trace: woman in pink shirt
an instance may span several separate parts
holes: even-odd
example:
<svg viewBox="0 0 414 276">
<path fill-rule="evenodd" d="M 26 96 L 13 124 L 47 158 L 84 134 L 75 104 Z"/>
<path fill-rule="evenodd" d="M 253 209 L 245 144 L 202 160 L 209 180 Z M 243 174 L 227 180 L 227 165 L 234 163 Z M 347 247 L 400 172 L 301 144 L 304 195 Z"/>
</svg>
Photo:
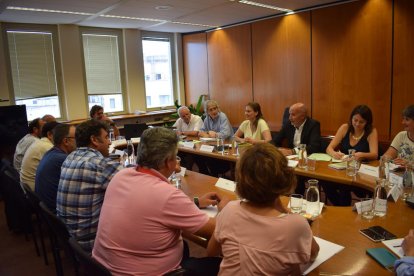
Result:
<svg viewBox="0 0 414 276">
<path fill-rule="evenodd" d="M 272 145 L 267 143 L 256 145 L 246 151 L 237 164 L 236 172 L 237 192 L 243 200 L 230 202 L 217 216 L 215 232 L 208 244 L 208 252 L 209 256 L 223 255 L 219 275 L 301 275 L 303 265 L 315 259 L 320 248 L 314 239 L 309 225 L 305 218 L 297 214 L 289 214 L 280 200 L 280 196 L 287 194 L 294 190 L 296 180 L 293 170 L 287 166 L 287 161 L 283 154 Z"/>
</svg>

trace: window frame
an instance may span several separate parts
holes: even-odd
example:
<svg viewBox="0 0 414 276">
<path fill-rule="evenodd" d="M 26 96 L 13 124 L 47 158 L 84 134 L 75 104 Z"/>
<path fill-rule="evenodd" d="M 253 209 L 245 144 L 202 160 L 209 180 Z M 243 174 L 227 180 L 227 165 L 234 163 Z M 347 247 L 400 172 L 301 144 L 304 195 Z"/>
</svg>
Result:
<svg viewBox="0 0 414 276">
<path fill-rule="evenodd" d="M 10 59 L 10 52 L 7 31 L 24 32 L 46 32 L 52 34 L 52 43 L 55 72 L 57 91 L 57 95 L 60 112 L 60 117 L 56 117 L 56 119 L 61 120 L 67 120 L 67 113 L 65 103 L 65 97 L 63 89 L 63 85 L 61 61 L 61 57 L 59 43 L 59 38 L 58 29 L 56 25 L 43 25 L 35 24 L 13 23 L 3 23 L 2 33 L 5 51 L 7 55 L 5 59 L 7 67 L 7 75 L 9 90 L 9 97 L 11 105 L 16 105 L 12 72 L 12 67 Z M 42 99 L 40 98 L 32 98 L 35 99 Z"/>
<path fill-rule="evenodd" d="M 142 52 L 141 51 L 142 56 L 143 76 L 144 83 L 145 103 L 146 110 L 151 111 L 157 111 L 162 110 L 175 109 L 175 101 L 178 100 L 177 81 L 178 75 L 176 67 L 177 67 L 177 58 L 175 50 L 176 46 L 176 39 L 173 33 L 169 33 L 144 31 L 143 31 L 142 30 L 140 40 Z M 147 102 L 146 83 L 145 85 L 146 79 L 144 67 L 144 57 L 142 43 L 147 38 L 152 39 L 150 38 L 157 39 L 168 39 L 170 43 L 171 66 L 172 82 L 172 90 L 173 101 L 172 105 L 168 106 L 158 107 L 148 107 Z"/>
<path fill-rule="evenodd" d="M 85 98 L 87 113 L 89 117 L 90 108 L 89 107 L 89 96 L 87 84 L 86 68 L 85 63 L 85 56 L 83 44 L 83 34 L 104 35 L 117 36 L 118 48 L 120 76 L 121 90 L 123 110 L 114 112 L 105 112 L 105 114 L 110 116 L 117 115 L 127 114 L 128 112 L 127 107 L 128 105 L 126 89 L 125 63 L 124 59 L 125 55 L 124 50 L 123 34 L 122 30 L 106 28 L 84 27 L 79 26 L 79 33 L 81 48 L 81 56 L 83 67 L 83 77 L 85 85 Z M 96 96 L 103 96 L 100 94 L 96 94 Z"/>
</svg>

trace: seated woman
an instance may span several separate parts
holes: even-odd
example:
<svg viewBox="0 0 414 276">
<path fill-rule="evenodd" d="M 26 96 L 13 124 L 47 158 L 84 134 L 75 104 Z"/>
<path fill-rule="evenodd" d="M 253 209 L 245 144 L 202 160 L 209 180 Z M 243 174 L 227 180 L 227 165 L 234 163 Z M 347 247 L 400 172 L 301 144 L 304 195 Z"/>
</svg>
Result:
<svg viewBox="0 0 414 276">
<path fill-rule="evenodd" d="M 372 117 L 372 113 L 369 107 L 365 105 L 358 105 L 352 110 L 348 123 L 341 125 L 336 133 L 334 138 L 327 147 L 326 152 L 335 159 L 341 159 L 346 154 L 348 154 L 348 149 L 355 149 L 355 156 L 357 160 L 374 160 L 378 159 L 378 134 L 376 129 L 372 125 L 373 120 Z M 335 151 L 339 144 L 341 151 Z"/>
<path fill-rule="evenodd" d="M 232 201 L 219 213 L 216 219 L 216 227 L 214 233 L 209 242 L 207 250 L 209 256 L 223 255 L 219 275 L 300 275 L 303 265 L 314 260 L 319 252 L 319 247 L 314 238 L 309 225 L 305 218 L 298 214 L 289 214 L 282 204 L 280 196 L 293 191 L 296 181 L 293 169 L 288 167 L 286 158 L 276 147 L 268 143 L 262 143 L 254 146 L 246 150 L 237 164 L 236 172 L 237 188 L 237 193 L 243 200 Z"/>
<path fill-rule="evenodd" d="M 365 105 L 358 105 L 353 110 L 349 118 L 349 122 L 340 126 L 334 138 L 327 147 L 326 152 L 335 159 L 341 159 L 346 154 L 348 154 L 349 149 L 355 149 L 355 158 L 358 160 L 373 160 L 378 159 L 378 134 L 376 129 L 372 126 L 373 118 L 372 113 L 369 107 Z M 328 198 L 334 205 L 341 206 L 347 206 L 351 205 L 351 190 L 359 196 L 363 196 L 365 193 L 355 187 L 351 189 L 347 186 L 335 185 L 331 183 L 325 184 L 323 182 L 323 188 L 326 193 Z M 336 151 L 334 150 L 340 145 L 340 151 Z"/>
<path fill-rule="evenodd" d="M 388 156 L 396 164 L 405 166 L 409 162 L 414 162 L 414 105 L 411 105 L 403 110 L 403 118 L 402 123 L 404 127 L 404 131 L 399 132 L 392 141 L 391 145 L 388 149 L 384 155 Z"/>
<path fill-rule="evenodd" d="M 263 143 L 271 141 L 271 134 L 268 126 L 262 115 L 261 108 L 259 104 L 255 102 L 251 102 L 246 105 L 245 110 L 245 115 L 247 120 L 243 121 L 239 128 L 236 132 L 234 136 L 237 141 L 242 142 L 247 142 L 252 144 Z"/>
</svg>

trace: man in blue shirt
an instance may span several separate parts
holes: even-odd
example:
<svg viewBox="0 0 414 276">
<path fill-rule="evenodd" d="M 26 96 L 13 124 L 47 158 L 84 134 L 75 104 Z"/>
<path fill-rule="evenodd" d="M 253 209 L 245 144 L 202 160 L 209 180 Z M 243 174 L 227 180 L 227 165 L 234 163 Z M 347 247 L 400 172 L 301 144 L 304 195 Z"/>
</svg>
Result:
<svg viewBox="0 0 414 276">
<path fill-rule="evenodd" d="M 397 276 L 410 276 L 414 275 L 414 229 L 410 229 L 409 233 L 404 239 L 402 245 L 405 255 L 406 256 L 400 259 L 395 262 L 395 269 Z"/>
<path fill-rule="evenodd" d="M 63 162 L 56 201 L 56 208 L 57 214 L 67 226 L 69 233 L 77 239 L 83 239 L 79 242 L 84 250 L 91 252 L 96 234 L 100 213 L 103 202 L 106 189 L 110 181 L 115 173 L 122 169 L 121 163 L 109 159 L 109 146 L 110 144 L 107 125 L 97 120 L 90 120 L 77 125 L 75 136 L 77 149 L 67 156 L 66 160 Z"/>
<path fill-rule="evenodd" d="M 206 103 L 206 108 L 208 116 L 205 118 L 204 123 L 201 129 L 200 128 L 199 136 L 202 137 L 218 138 L 227 139 L 234 135 L 233 129 L 227 117 L 224 113 L 219 110 L 219 107 L 217 102 L 213 100 L 208 100 Z"/>
<path fill-rule="evenodd" d="M 43 202 L 44 202 L 51 211 L 56 212 L 56 198 L 61 172 L 61 167 L 68 154 L 76 149 L 75 136 L 75 126 L 64 124 L 60 124 L 53 129 L 53 139 L 54 147 L 47 152 L 45 154 L 40 162 L 36 172 L 35 183 L 35 191 Z"/>
</svg>

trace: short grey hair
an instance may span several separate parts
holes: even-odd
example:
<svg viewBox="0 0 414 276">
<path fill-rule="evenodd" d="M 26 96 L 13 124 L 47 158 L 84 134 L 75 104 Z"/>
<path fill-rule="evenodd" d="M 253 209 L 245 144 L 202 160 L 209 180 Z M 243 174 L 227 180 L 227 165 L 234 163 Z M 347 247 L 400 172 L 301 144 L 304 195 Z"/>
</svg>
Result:
<svg viewBox="0 0 414 276">
<path fill-rule="evenodd" d="M 177 109 L 177 113 L 179 117 L 181 116 L 180 113 L 182 110 L 186 110 L 190 111 L 188 107 L 186 106 L 182 106 Z"/>
<path fill-rule="evenodd" d="M 218 104 L 217 101 L 213 100 L 207 100 L 205 103 L 205 110 L 206 114 L 208 111 L 208 107 L 211 106 L 215 106 L 219 109 L 220 109 Z"/>
<path fill-rule="evenodd" d="M 144 131 L 140 139 L 137 151 L 137 162 L 139 166 L 143 167 L 143 166 L 157 170 L 162 169 L 166 160 L 173 158 L 177 154 L 178 138 L 175 132 L 169 129 L 161 127 L 157 127 L 153 128 L 150 128 Z"/>
</svg>

